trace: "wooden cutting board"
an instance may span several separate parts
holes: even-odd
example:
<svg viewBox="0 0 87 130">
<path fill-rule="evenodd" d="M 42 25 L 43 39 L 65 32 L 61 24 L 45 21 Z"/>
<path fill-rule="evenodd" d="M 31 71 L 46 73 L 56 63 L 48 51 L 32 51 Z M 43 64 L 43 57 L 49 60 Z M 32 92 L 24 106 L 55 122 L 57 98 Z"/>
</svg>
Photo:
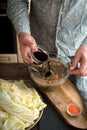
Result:
<svg viewBox="0 0 87 130">
<path fill-rule="evenodd" d="M 87 129 L 87 116 L 85 108 L 81 97 L 75 86 L 67 79 L 67 81 L 63 84 L 59 86 L 55 89 L 53 89 L 49 91 L 45 90 L 46 91 L 42 90 L 41 90 L 52 103 L 56 108 L 58 112 L 62 115 L 65 120 L 66 121 L 71 125 L 78 128 L 83 129 Z M 74 103 L 80 105 L 82 109 L 82 111 L 80 115 L 76 117 L 71 117 L 71 116 L 67 114 L 66 109 L 68 104 L 71 104 L 69 103 Z"/>
</svg>

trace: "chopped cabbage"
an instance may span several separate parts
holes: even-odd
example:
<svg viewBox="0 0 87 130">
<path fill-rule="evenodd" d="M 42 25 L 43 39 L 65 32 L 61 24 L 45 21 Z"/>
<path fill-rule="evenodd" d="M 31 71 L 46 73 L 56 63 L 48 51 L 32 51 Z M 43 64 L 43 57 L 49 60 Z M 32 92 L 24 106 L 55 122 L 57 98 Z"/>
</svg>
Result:
<svg viewBox="0 0 87 130">
<path fill-rule="evenodd" d="M 12 82 L 4 80 L 0 80 L 0 130 L 25 130 L 25 128 L 31 126 L 38 117 L 39 117 L 40 111 L 46 107 L 46 105 L 42 100 L 37 91 L 33 88 L 28 86 L 28 88 L 26 85 L 23 80 Z"/>
</svg>

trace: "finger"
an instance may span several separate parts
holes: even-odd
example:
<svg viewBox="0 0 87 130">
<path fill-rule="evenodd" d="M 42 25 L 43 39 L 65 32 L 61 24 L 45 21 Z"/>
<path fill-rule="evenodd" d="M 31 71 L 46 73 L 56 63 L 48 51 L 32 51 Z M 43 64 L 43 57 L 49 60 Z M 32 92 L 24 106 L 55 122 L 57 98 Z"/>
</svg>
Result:
<svg viewBox="0 0 87 130">
<path fill-rule="evenodd" d="M 29 56 L 24 56 L 23 58 L 25 62 L 33 63 L 33 61 L 30 57 L 29 59 Z"/>
<path fill-rule="evenodd" d="M 75 57 L 73 60 L 71 65 L 70 70 L 75 70 L 73 69 L 77 68 L 78 64 L 80 60 L 80 58 L 79 57 Z"/>
<path fill-rule="evenodd" d="M 31 51 L 33 52 L 38 51 L 38 49 L 37 44 L 36 46 L 32 46 Z"/>
<path fill-rule="evenodd" d="M 30 42 L 28 42 L 29 47 L 30 45 L 31 50 L 35 50 L 37 47 L 37 45 L 35 39 L 32 37 L 30 37 Z"/>
<path fill-rule="evenodd" d="M 83 63 L 83 65 L 81 65 L 81 67 L 77 69 L 71 71 L 71 74 L 83 76 L 87 75 L 87 65 L 86 67 Z"/>
<path fill-rule="evenodd" d="M 72 70 L 71 73 L 72 74 L 77 75 L 81 75 L 81 74 L 79 69 L 74 69 L 76 70 Z"/>
<path fill-rule="evenodd" d="M 30 48 L 26 46 L 23 46 L 23 49 L 21 49 L 21 53 L 24 61 L 26 62 L 33 63 L 33 60 L 30 55 Z"/>
<path fill-rule="evenodd" d="M 83 76 L 87 76 L 87 70 L 86 70 L 83 75 Z"/>
<path fill-rule="evenodd" d="M 79 68 L 82 75 L 86 70 L 87 66 L 85 63 L 84 63 L 83 62 L 80 66 L 80 68 Z"/>
</svg>

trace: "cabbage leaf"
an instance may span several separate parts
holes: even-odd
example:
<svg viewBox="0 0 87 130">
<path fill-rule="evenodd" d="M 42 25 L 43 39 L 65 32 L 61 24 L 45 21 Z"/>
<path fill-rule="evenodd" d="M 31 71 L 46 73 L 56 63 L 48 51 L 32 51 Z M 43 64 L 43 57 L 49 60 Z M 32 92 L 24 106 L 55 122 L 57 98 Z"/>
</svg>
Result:
<svg viewBox="0 0 87 130">
<path fill-rule="evenodd" d="M 0 111 L 2 118 L 0 120 L 0 130 L 15 130 L 16 127 L 16 130 L 25 130 L 25 128 L 31 126 L 33 123 L 34 125 L 35 120 L 38 119 L 39 115 L 40 115 L 40 111 L 44 109 L 46 106 L 46 105 L 42 100 L 37 91 L 32 87 L 26 85 L 23 80 L 12 82 L 4 80 L 0 80 Z"/>
</svg>

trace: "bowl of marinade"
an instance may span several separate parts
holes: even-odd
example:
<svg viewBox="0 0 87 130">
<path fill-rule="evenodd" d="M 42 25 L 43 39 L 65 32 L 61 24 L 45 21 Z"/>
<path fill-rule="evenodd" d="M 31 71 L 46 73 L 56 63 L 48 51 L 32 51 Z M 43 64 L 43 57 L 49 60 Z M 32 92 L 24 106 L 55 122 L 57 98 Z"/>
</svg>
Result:
<svg viewBox="0 0 87 130">
<path fill-rule="evenodd" d="M 69 66 L 70 66 L 67 58 L 61 56 L 57 56 L 54 54 L 50 54 L 49 56 L 49 60 L 43 64 L 43 66 L 35 71 L 35 69 L 31 69 L 33 68 L 29 66 L 28 68 L 29 68 L 30 75 L 32 79 L 36 84 L 37 86 L 43 89 L 50 89 L 54 88 L 59 87 L 59 85 L 63 84 L 66 80 L 68 77 L 70 73 L 70 71 Z"/>
</svg>

